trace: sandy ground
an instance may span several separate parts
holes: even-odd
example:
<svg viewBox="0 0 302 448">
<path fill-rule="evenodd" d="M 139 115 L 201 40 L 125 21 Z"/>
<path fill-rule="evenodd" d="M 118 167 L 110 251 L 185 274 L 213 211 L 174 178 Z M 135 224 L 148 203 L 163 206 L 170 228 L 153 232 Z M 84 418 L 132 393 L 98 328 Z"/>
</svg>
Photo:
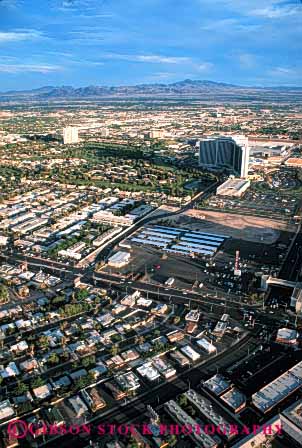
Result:
<svg viewBox="0 0 302 448">
<path fill-rule="evenodd" d="M 279 237 L 281 231 L 290 232 L 295 232 L 297 228 L 284 222 L 280 222 L 273 219 L 264 218 L 252 216 L 238 215 L 228 213 L 224 213 L 212 211 L 196 210 L 189 210 L 183 214 L 173 217 L 167 218 L 165 222 L 168 225 L 173 225 L 182 227 L 186 227 L 192 230 L 199 231 L 203 231 L 211 233 L 215 233 L 253 242 L 260 242 L 264 244 L 273 244 Z"/>
<path fill-rule="evenodd" d="M 162 205 L 157 209 L 156 209 L 152 216 L 156 216 L 156 214 L 168 213 L 175 212 L 179 211 L 180 209 L 179 207 L 166 205 Z"/>
</svg>

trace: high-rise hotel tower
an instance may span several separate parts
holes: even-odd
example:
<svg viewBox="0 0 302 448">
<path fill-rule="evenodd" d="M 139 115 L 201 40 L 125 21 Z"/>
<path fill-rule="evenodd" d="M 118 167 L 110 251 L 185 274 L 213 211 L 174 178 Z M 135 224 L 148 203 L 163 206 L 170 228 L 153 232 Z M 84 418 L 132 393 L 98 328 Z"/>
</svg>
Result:
<svg viewBox="0 0 302 448">
<path fill-rule="evenodd" d="M 199 141 L 199 162 L 200 166 L 211 167 L 226 167 L 232 169 L 239 177 L 246 178 L 248 173 L 249 153 L 248 138 L 244 136 L 234 136 L 228 137 L 209 138 Z"/>
</svg>

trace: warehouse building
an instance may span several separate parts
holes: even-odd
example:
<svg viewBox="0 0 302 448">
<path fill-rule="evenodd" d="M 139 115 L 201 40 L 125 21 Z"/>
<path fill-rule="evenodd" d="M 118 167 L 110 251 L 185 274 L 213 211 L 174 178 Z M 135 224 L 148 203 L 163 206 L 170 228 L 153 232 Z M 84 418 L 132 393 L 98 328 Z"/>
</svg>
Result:
<svg viewBox="0 0 302 448">
<path fill-rule="evenodd" d="M 294 392 L 300 388 L 302 384 L 302 360 L 292 368 L 252 395 L 252 399 L 253 405 L 263 413 L 269 412 L 271 410 Z"/>
<path fill-rule="evenodd" d="M 197 407 L 201 414 L 204 418 L 212 423 L 216 428 L 221 427 L 225 437 L 229 440 L 235 436 L 235 434 L 231 426 L 235 424 L 222 416 L 218 407 L 219 406 L 213 406 L 212 402 L 206 398 L 202 396 L 192 389 L 190 389 L 184 394 L 193 405 Z"/>
<path fill-rule="evenodd" d="M 155 226 L 151 227 L 147 227 L 138 232 L 131 240 L 131 242 L 141 245 L 148 245 L 156 247 L 167 252 L 185 256 L 208 256 L 210 257 L 214 256 L 224 242 L 229 237 L 224 235 L 211 234 L 206 232 L 194 232 L 187 229 L 169 227 L 159 226 Z"/>
<path fill-rule="evenodd" d="M 171 400 L 164 404 L 167 411 L 171 416 L 174 419 L 182 425 L 186 425 L 195 429 L 198 423 L 182 409 L 174 400 Z M 194 443 L 198 442 L 202 448 L 216 448 L 218 445 L 217 441 L 214 438 L 202 431 L 200 433 L 197 431 L 193 431 L 190 435 L 194 442 Z"/>
</svg>

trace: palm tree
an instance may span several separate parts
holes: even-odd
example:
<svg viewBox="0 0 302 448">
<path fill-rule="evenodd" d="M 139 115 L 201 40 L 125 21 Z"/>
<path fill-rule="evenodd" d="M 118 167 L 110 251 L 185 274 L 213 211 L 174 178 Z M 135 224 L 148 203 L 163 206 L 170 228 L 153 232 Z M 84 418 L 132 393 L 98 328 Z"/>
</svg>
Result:
<svg viewBox="0 0 302 448">
<path fill-rule="evenodd" d="M 114 344 L 111 348 L 111 352 L 112 356 L 116 356 L 119 350 L 119 348 L 118 344 Z"/>
<path fill-rule="evenodd" d="M 34 356 L 35 352 L 35 348 L 34 344 L 31 344 L 29 348 L 29 354 L 32 358 Z"/>
<path fill-rule="evenodd" d="M 145 337 L 144 336 L 140 336 L 139 339 L 139 344 L 143 344 L 145 341 Z"/>
<path fill-rule="evenodd" d="M 67 325 L 67 323 L 68 322 L 64 321 L 60 323 L 60 330 L 63 332 L 65 329 Z"/>
</svg>

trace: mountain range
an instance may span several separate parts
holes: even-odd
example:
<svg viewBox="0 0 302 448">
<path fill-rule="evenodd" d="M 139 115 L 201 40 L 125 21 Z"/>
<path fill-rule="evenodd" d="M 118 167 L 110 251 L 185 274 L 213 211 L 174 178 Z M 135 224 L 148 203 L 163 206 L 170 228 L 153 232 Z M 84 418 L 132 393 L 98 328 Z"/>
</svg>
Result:
<svg viewBox="0 0 302 448">
<path fill-rule="evenodd" d="M 91 86 L 76 88 L 69 86 L 47 86 L 31 90 L 0 92 L 0 100 L 24 99 L 33 100 L 72 99 L 90 98 L 117 97 L 150 96 L 185 97 L 191 96 L 203 98 L 215 97 L 223 95 L 229 96 L 264 95 L 293 94 L 302 95 L 302 87 L 279 86 L 275 87 L 248 87 L 206 80 L 193 80 L 188 79 L 168 84 L 144 84 L 129 86 Z"/>
</svg>

